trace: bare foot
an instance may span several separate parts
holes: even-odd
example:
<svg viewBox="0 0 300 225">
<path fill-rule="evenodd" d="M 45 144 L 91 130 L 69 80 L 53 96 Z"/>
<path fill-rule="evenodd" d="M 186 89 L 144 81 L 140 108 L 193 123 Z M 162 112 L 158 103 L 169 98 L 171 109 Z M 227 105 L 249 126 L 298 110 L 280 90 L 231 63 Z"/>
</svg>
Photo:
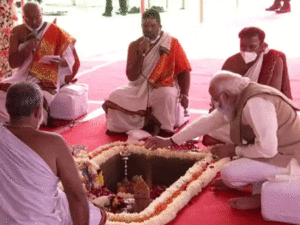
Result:
<svg viewBox="0 0 300 225">
<path fill-rule="evenodd" d="M 233 198 L 229 199 L 229 202 L 232 208 L 242 210 L 254 209 L 262 207 L 261 206 L 261 196 L 260 194 L 256 194 L 248 197 L 243 197 Z"/>
<path fill-rule="evenodd" d="M 233 189 L 225 185 L 221 178 L 219 178 L 217 179 L 216 180 L 212 182 L 213 188 L 212 186 L 211 190 L 216 191 L 220 190 L 224 190 Z"/>
</svg>

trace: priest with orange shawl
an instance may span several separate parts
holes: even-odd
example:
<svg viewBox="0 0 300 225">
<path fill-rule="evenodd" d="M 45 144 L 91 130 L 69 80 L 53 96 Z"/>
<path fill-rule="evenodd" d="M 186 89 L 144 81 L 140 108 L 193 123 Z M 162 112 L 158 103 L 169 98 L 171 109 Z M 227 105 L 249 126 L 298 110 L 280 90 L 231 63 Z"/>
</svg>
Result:
<svg viewBox="0 0 300 225">
<path fill-rule="evenodd" d="M 190 83 L 190 75 L 191 67 L 183 49 L 177 39 L 170 36 L 168 33 L 161 31 L 161 26 L 159 13 L 154 10 L 147 10 L 142 17 L 142 27 L 144 36 L 133 42 L 129 45 L 126 73 L 130 82 L 126 86 L 120 87 L 113 91 L 103 105 L 107 119 L 107 133 L 124 133 L 133 130 L 146 129 L 147 122 L 152 121 L 159 129 L 152 132 L 158 132 L 162 135 L 170 135 L 174 133 L 175 119 L 175 111 L 177 106 L 187 108 L 189 102 L 188 98 Z"/>
<path fill-rule="evenodd" d="M 43 91 L 44 99 L 44 123 L 47 123 L 47 115 L 49 106 L 61 87 L 64 83 L 76 82 L 74 78 L 79 68 L 80 63 L 74 45 L 76 40 L 53 23 L 43 22 L 41 9 L 39 5 L 35 3 L 30 2 L 23 5 L 23 19 L 24 23 L 13 28 L 10 36 L 9 57 L 9 61 L 11 68 L 16 69 L 12 76 L 2 80 L 0 83 L 0 121 L 7 122 L 9 118 L 8 114 L 5 108 L 6 91 L 11 84 L 22 81 L 30 81 L 39 84 Z"/>
</svg>

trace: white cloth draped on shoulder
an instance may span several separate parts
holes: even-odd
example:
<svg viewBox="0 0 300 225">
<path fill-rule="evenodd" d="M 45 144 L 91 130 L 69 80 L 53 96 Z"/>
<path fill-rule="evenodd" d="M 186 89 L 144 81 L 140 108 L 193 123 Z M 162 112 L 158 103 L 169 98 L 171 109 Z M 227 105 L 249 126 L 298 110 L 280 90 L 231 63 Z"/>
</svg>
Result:
<svg viewBox="0 0 300 225">
<path fill-rule="evenodd" d="M 141 71 L 142 76 L 140 76 L 136 81 L 132 81 L 128 83 L 128 85 L 118 88 L 109 95 L 108 100 L 120 106 L 125 109 L 132 111 L 145 110 L 147 106 L 148 90 L 152 86 L 148 85 L 148 79 L 152 73 L 156 66 L 160 58 L 159 50 L 161 46 L 169 50 L 170 50 L 171 46 L 171 37 L 168 33 L 164 32 L 161 38 L 151 49 L 147 54 L 144 59 L 143 64 Z"/>
<path fill-rule="evenodd" d="M 72 225 L 72 222 L 68 202 L 65 193 L 58 189 L 59 178 L 53 172 L 46 162 L 35 152 L 0 124 L 0 191 L 0 224 L 21 225 L 47 224 L 48 225 Z M 101 217 L 100 210 L 90 204 L 90 221 L 95 221 L 91 224 L 99 224 Z"/>
<path fill-rule="evenodd" d="M 172 38 L 168 33 L 164 32 L 158 42 L 152 46 L 148 53 L 145 56 L 141 70 L 141 76 L 135 81 L 130 82 L 125 86 L 115 89 L 109 96 L 107 100 L 110 101 L 127 110 L 136 112 L 140 110 L 146 110 L 147 107 L 151 106 L 153 110 L 152 114 L 161 122 L 161 129 L 172 131 L 175 124 L 175 110 L 177 97 L 179 96 L 179 87 L 176 80 L 173 87 L 162 87 L 155 89 L 150 85 L 148 84 L 148 80 L 157 65 L 161 56 L 160 53 L 160 49 L 163 48 L 170 51 Z M 141 129 L 144 124 L 144 117 L 137 115 L 128 115 L 120 111 L 108 108 L 107 117 L 107 129 L 116 132 L 126 132 L 130 130 Z"/>
</svg>

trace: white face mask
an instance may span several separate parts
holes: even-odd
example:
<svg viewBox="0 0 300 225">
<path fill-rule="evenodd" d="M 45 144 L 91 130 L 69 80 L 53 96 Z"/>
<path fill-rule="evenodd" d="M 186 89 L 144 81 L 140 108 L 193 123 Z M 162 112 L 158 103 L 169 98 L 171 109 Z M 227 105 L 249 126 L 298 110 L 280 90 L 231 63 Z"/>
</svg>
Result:
<svg viewBox="0 0 300 225">
<path fill-rule="evenodd" d="M 257 53 L 255 52 L 247 52 L 241 51 L 240 53 L 246 64 L 247 64 L 254 61 L 257 57 Z"/>
</svg>

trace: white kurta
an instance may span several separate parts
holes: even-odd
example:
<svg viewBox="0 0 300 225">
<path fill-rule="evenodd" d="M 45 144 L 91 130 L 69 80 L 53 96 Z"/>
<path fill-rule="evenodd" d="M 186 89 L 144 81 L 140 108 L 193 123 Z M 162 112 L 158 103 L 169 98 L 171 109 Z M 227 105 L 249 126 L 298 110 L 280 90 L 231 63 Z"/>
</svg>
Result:
<svg viewBox="0 0 300 225">
<path fill-rule="evenodd" d="M 125 86 L 116 89 L 109 95 L 108 100 L 120 106 L 125 109 L 132 111 L 146 110 L 147 106 L 151 106 L 153 110 L 152 114 L 161 122 L 161 129 L 169 131 L 173 131 L 175 123 L 175 109 L 179 95 L 179 88 L 176 82 L 173 87 L 161 87 L 154 90 L 150 84 L 149 86 L 148 80 L 156 66 L 160 58 L 160 46 L 170 50 L 171 44 L 171 36 L 164 32 L 160 40 L 153 47 L 144 59 L 140 77 L 136 81 L 130 82 Z M 115 132 L 125 132 L 136 129 L 141 129 L 144 124 L 144 117 L 136 115 L 131 115 L 125 114 L 117 110 L 111 109 L 109 107 L 107 115 L 107 130 Z"/>
<path fill-rule="evenodd" d="M 38 79 L 29 75 L 29 68 L 31 65 L 33 60 L 34 54 L 30 54 L 28 58 L 24 62 L 13 74 L 12 76 L 5 79 L 1 80 L 1 83 L 8 83 L 12 84 L 23 81 L 28 81 L 36 83 L 40 83 Z M 66 75 L 71 75 L 73 66 L 75 62 L 75 60 L 73 55 L 73 51 L 74 47 L 71 43 L 64 52 L 62 56 L 68 63 L 68 67 L 59 67 L 58 74 L 58 82 L 56 90 L 56 93 L 58 93 L 60 85 L 64 84 L 64 80 Z M 0 90 L 0 122 L 5 122 L 9 121 L 9 116 L 6 110 L 5 106 L 6 96 L 6 92 Z M 42 91 L 44 96 L 49 104 L 50 105 L 56 95 L 53 95 L 46 91 Z M 51 24 L 47 24 L 46 28 L 37 36 L 37 39 L 41 39 Z M 28 42 L 26 42 L 19 45 L 19 50 L 25 48 Z M 45 120 L 48 117 L 44 117 Z"/>
<path fill-rule="evenodd" d="M 32 225 L 36 224 L 51 225 L 73 225 L 71 218 L 68 201 L 65 193 L 58 189 L 59 178 L 53 172 L 46 162 L 35 152 L 15 136 L 7 129 L 0 125 L 0 201 L 0 224 L 21 225 Z M 98 225 L 101 218 L 100 210 L 89 202 L 90 214 L 90 224 Z"/>
<path fill-rule="evenodd" d="M 242 123 L 253 128 L 253 131 L 256 137 L 254 144 L 239 146 L 235 149 L 237 156 L 243 157 L 233 161 L 225 166 L 221 171 L 221 179 L 229 186 L 238 188 L 251 184 L 253 189 L 253 193 L 260 193 L 262 183 L 271 178 L 279 174 L 288 174 L 290 170 L 286 168 L 279 167 L 255 160 L 255 158 L 271 158 L 278 154 L 278 149 L 277 128 L 278 130 L 277 117 L 275 107 L 271 102 L 261 97 L 254 97 L 248 100 L 242 112 Z M 228 122 L 224 115 L 216 110 L 215 110 L 210 114 L 199 118 L 187 126 L 181 131 L 173 136 L 172 138 L 175 143 L 180 144 L 186 141 L 213 131 Z M 299 164 L 296 169 L 300 170 Z"/>
<path fill-rule="evenodd" d="M 266 48 L 259 56 L 257 60 L 248 70 L 244 76 L 244 77 L 248 77 L 251 81 L 256 82 L 258 82 L 259 77 L 262 67 L 264 55 L 268 53 L 269 52 L 269 48 Z M 211 136 L 225 143 L 232 143 L 229 137 L 230 129 L 230 128 L 229 124 L 227 124 L 222 127 L 208 134 Z"/>
</svg>

